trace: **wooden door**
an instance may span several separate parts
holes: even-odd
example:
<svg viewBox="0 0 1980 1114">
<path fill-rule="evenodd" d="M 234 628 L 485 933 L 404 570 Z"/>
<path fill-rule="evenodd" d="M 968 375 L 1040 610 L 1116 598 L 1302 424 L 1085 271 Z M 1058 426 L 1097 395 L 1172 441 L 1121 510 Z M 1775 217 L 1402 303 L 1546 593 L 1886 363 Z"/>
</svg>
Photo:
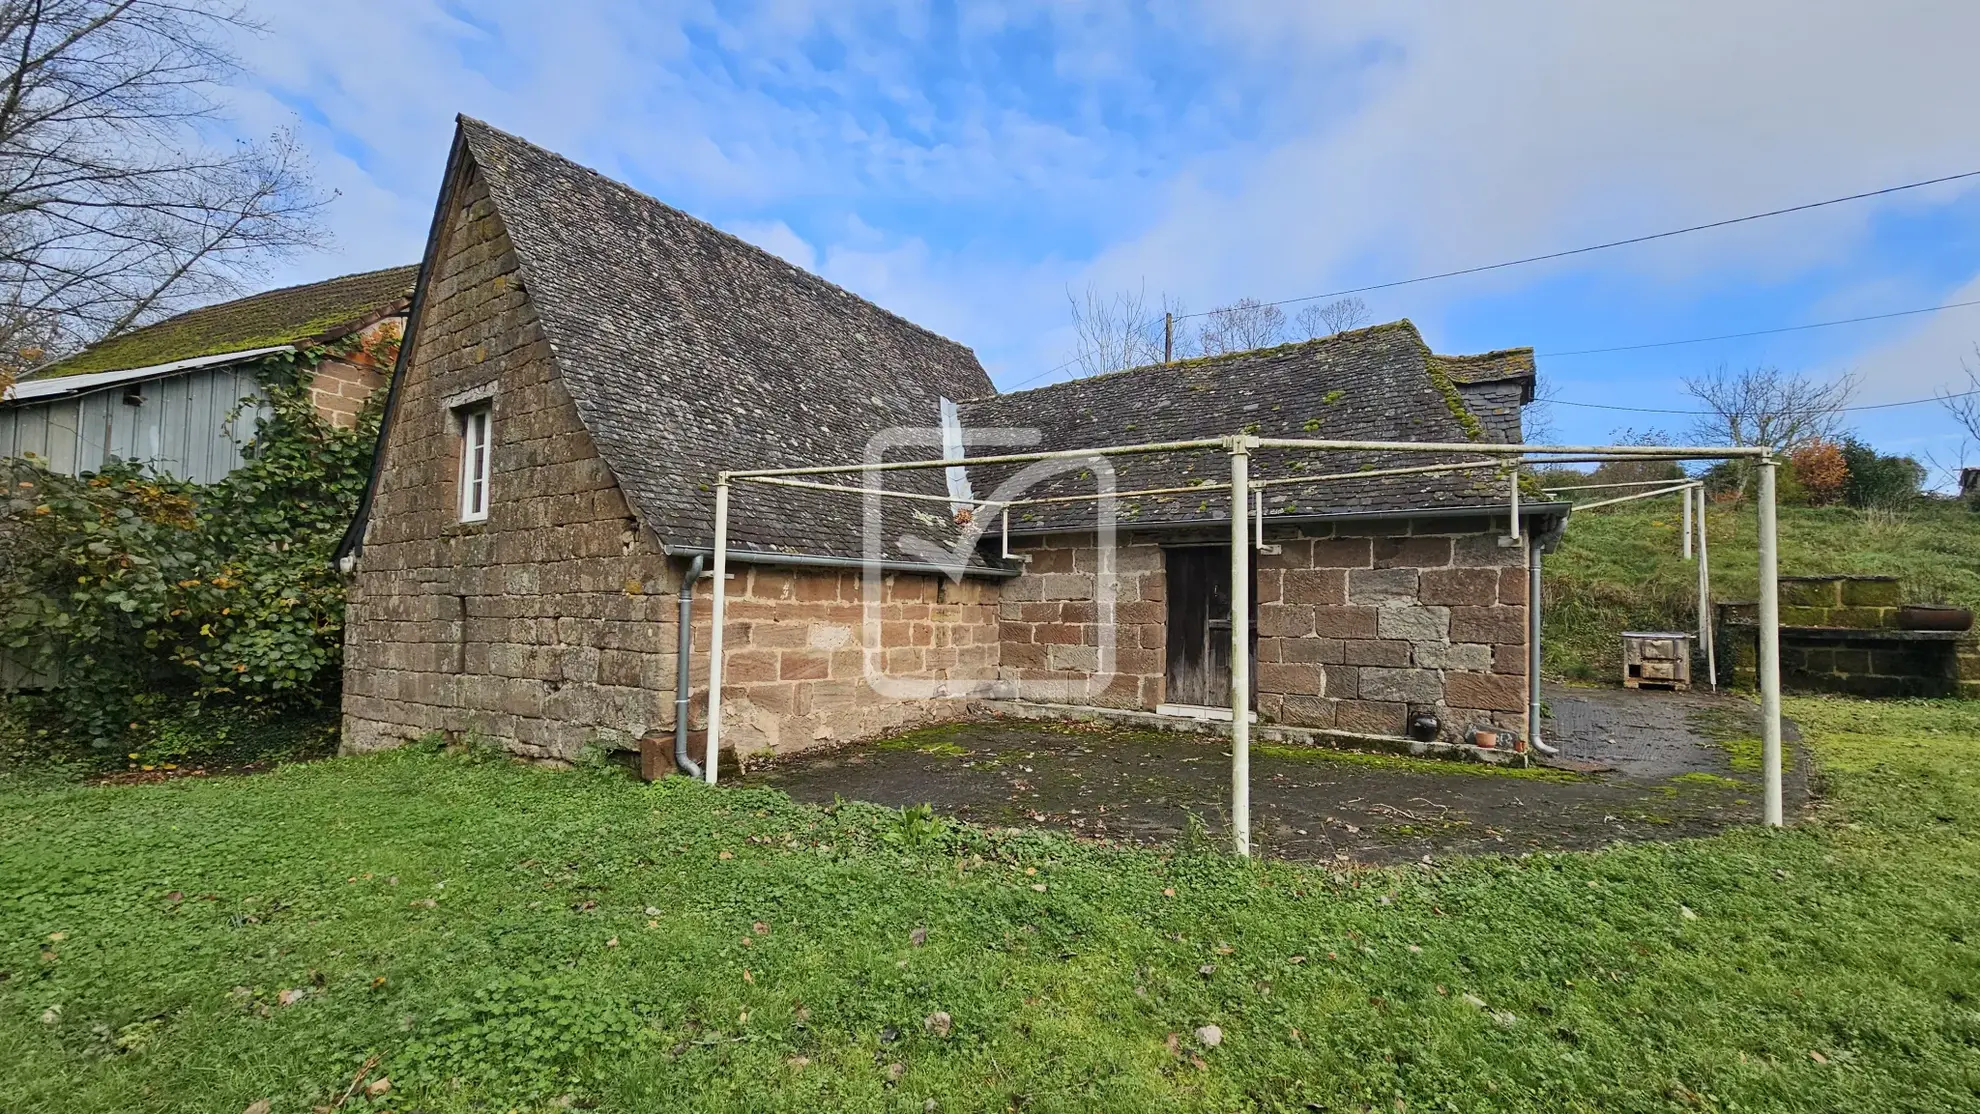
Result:
<svg viewBox="0 0 1980 1114">
<path fill-rule="evenodd" d="M 1165 550 L 1167 607 L 1166 702 L 1226 708 L 1230 703 L 1229 671 L 1231 642 L 1230 551 L 1226 546 L 1174 547 Z"/>
</svg>

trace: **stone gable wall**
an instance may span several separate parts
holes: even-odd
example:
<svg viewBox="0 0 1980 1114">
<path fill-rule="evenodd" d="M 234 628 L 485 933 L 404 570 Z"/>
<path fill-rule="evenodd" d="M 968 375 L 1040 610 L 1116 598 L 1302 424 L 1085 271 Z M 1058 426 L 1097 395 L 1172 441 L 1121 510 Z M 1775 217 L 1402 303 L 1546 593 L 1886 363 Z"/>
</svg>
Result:
<svg viewBox="0 0 1980 1114">
<path fill-rule="evenodd" d="M 348 600 L 344 706 L 346 748 L 371 749 L 432 732 L 475 733 L 525 755 L 569 760 L 590 742 L 622 747 L 649 733 L 673 730 L 677 593 L 686 562 L 669 558 L 636 520 L 585 430 L 552 362 L 548 344 L 518 275 L 515 254 L 482 186 L 470 179 L 457 194 L 390 430 L 364 546 Z M 744 754 L 879 733 L 965 711 L 961 699 L 889 699 L 865 683 L 867 618 L 857 574 L 827 569 L 783 570 L 732 564 L 725 716 L 729 746 Z M 873 639 L 876 672 L 934 681 L 987 678 L 995 669 L 995 586 L 900 574 L 883 583 Z M 448 401 L 492 389 L 491 513 L 485 522 L 461 523 L 457 511 L 458 436 Z M 705 712 L 710 581 L 697 589 L 693 706 L 696 724 Z"/>
</svg>

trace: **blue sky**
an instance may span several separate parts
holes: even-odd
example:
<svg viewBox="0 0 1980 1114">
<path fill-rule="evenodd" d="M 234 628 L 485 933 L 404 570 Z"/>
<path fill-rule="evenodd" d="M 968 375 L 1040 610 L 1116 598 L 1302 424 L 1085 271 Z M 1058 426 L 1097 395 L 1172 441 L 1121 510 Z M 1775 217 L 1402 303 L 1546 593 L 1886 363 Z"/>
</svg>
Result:
<svg viewBox="0 0 1980 1114">
<path fill-rule="evenodd" d="M 455 112 L 479 116 L 691 211 L 974 348 L 1001 386 L 1029 379 L 1073 354 L 1067 291 L 1141 289 L 1203 309 L 1246 296 L 1273 300 L 1485 263 L 1980 168 L 1980 71 L 1968 55 L 1980 35 L 1980 6 L 1937 3 L 1750 2 L 1641 4 L 1046 3 L 803 2 L 580 3 L 345 0 L 327 33 L 322 3 L 254 4 L 266 31 L 239 44 L 249 71 L 231 92 L 244 129 L 295 126 L 338 196 L 330 211 L 337 246 L 269 275 L 271 285 L 416 260 L 423 244 Z M 1919 397 L 1966 382 L 1961 360 L 1979 370 L 1980 307 L 1780 336 L 1586 357 L 1543 354 L 1761 329 L 1980 298 L 1980 185 L 1960 183 L 1648 245 L 1365 296 L 1378 320 L 1412 317 L 1441 352 L 1533 345 L 1556 395 L 1573 402 L 1688 409 L 1678 381 L 1721 365 L 1771 364 L 1820 377 L 1855 374 L 1863 404 Z M 1953 464 L 1980 455 L 1935 406 L 1864 412 L 1856 426 L 1879 445 Z M 1561 440 L 1601 441 L 1622 427 L 1682 429 L 1687 419 L 1556 405 L 1552 417 Z"/>
</svg>

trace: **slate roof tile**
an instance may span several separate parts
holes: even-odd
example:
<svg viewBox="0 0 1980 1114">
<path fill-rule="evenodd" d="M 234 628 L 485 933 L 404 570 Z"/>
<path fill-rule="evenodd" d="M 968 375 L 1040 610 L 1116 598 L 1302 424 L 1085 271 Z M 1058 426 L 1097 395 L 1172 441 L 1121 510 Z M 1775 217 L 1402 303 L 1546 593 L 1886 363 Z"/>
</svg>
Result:
<svg viewBox="0 0 1980 1114">
<path fill-rule="evenodd" d="M 1339 440 L 1462 442 L 1507 432 L 1517 440 L 1517 407 L 1509 431 L 1485 428 L 1440 382 L 1446 363 L 1431 354 L 1413 324 L 1405 320 L 1305 342 L 1118 372 L 964 403 L 964 426 L 972 432 L 994 428 L 1037 429 L 1040 450 L 1194 440 L 1246 432 L 1261 436 Z M 1386 511 L 1439 513 L 1494 504 L 1505 487 L 1494 468 L 1468 473 L 1344 480 L 1266 487 L 1268 514 L 1342 514 Z M 1210 450 L 1116 458 L 1114 487 L 1119 491 L 1229 482 L 1228 453 Z M 1258 479 L 1341 473 L 1438 462 L 1420 454 L 1263 450 L 1254 455 L 1250 474 Z M 1229 519 L 1227 491 L 1123 498 L 1117 512 L 1119 525 L 1186 524 Z M 1013 510 L 1012 531 L 1074 528 L 1093 521 L 1091 505 L 1059 504 Z M 1041 497 L 1094 491 L 1092 475 L 1078 471 L 1049 480 L 1020 496 Z M 978 496 L 988 496 L 1016 470 L 978 465 L 970 469 Z M 1466 366 L 1489 379 L 1518 378 L 1516 359 L 1467 362 Z"/>
<path fill-rule="evenodd" d="M 519 269 L 569 391 L 593 440 L 642 521 L 672 548 L 712 545 L 713 479 L 717 471 L 859 461 L 873 436 L 902 426 L 925 430 L 926 442 L 888 454 L 895 459 L 939 456 L 939 400 L 981 396 L 994 390 L 971 349 L 935 334 L 709 224 L 515 136 L 463 116 L 460 131 L 516 250 Z M 741 484 L 732 487 L 731 544 L 741 550 L 861 556 L 862 499 Z M 954 534 L 945 505 L 886 500 L 888 556 L 921 559 L 901 545 L 904 531 L 944 541 Z M 889 487 L 941 495 L 947 490 L 940 470 L 890 475 Z"/>
</svg>

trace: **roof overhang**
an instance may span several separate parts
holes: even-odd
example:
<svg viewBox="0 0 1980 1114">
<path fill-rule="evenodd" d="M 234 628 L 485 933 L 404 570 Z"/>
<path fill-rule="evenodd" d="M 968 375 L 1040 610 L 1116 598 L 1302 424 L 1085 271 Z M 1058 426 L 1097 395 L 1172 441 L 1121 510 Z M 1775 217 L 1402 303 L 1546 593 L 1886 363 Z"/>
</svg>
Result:
<svg viewBox="0 0 1980 1114">
<path fill-rule="evenodd" d="M 143 367 L 21 381 L 10 386 L 0 400 L 7 403 L 29 403 L 56 400 L 115 386 L 171 376 L 177 374 L 255 360 L 269 355 L 296 351 L 294 346 L 285 344 L 203 356 Z"/>
<path fill-rule="evenodd" d="M 1510 509 L 1508 502 L 1438 507 L 1365 510 L 1331 513 L 1266 514 L 1266 525 L 1299 525 L 1383 521 L 1409 522 L 1431 519 L 1448 520 L 1506 518 Z M 1142 533 L 1214 530 L 1230 530 L 1228 518 L 1157 521 L 1115 521 L 1115 531 Z M 1573 505 L 1565 501 L 1522 502 L 1518 509 L 1522 522 L 1556 518 L 1565 520 Z M 1095 527 L 1090 523 L 1027 529 L 1013 524 L 1009 533 L 1012 538 L 1092 533 Z"/>
</svg>

